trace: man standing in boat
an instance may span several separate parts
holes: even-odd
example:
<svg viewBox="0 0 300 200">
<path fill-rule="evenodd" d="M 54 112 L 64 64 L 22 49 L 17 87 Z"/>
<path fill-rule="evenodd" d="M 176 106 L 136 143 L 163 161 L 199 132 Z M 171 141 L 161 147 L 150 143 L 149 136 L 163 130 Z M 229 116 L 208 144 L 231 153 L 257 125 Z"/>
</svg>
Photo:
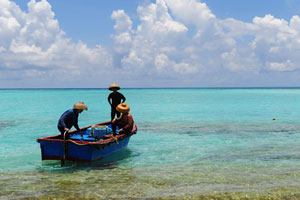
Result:
<svg viewBox="0 0 300 200">
<path fill-rule="evenodd" d="M 58 122 L 58 129 L 61 133 L 62 139 L 64 139 L 64 133 L 66 132 L 65 140 L 69 138 L 69 134 L 68 133 L 72 126 L 74 126 L 81 135 L 82 137 L 83 135 L 78 125 L 78 117 L 81 112 L 83 112 L 83 110 L 88 110 L 88 107 L 83 103 L 85 102 L 80 102 L 76 104 L 74 104 L 73 109 L 70 109 L 64 112 L 61 116 Z"/>
<path fill-rule="evenodd" d="M 113 118 L 114 120 L 116 113 L 118 118 L 120 116 L 120 112 L 115 108 L 121 103 L 123 103 L 127 100 L 126 99 L 123 94 L 119 93 L 118 90 L 120 90 L 120 86 L 116 83 L 112 83 L 109 87 L 109 90 L 114 91 L 108 95 L 108 101 L 111 107 L 111 120 L 112 122 Z"/>
<path fill-rule="evenodd" d="M 114 137 L 116 134 L 116 125 L 118 125 L 119 129 L 119 134 L 130 134 L 132 131 L 134 127 L 134 121 L 132 115 L 129 113 L 130 109 L 129 105 L 125 104 L 127 103 L 121 103 L 123 104 L 119 104 L 116 108 L 117 111 L 122 113 L 122 115 L 121 116 L 117 118 L 112 120 L 112 129 Z"/>
</svg>

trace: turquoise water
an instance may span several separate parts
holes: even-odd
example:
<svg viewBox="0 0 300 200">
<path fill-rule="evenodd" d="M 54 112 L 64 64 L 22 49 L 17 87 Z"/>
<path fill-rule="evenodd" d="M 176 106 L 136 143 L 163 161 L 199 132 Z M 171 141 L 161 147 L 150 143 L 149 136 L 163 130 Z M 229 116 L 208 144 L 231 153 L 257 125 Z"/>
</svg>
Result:
<svg viewBox="0 0 300 200">
<path fill-rule="evenodd" d="M 109 91 L 102 89 L 37 89 L 35 90 L 0 90 L 0 198 L 56 198 L 77 197 L 89 199 L 122 198 L 162 198 L 179 199 L 184 197 L 191 198 L 258 198 L 271 197 L 275 199 L 295 198 L 300 197 L 298 190 L 300 186 L 300 89 L 122 89 L 121 91 L 126 97 L 138 129 L 138 134 L 133 136 L 127 148 L 117 154 L 96 162 L 85 164 L 69 163 L 63 169 L 57 161 L 41 162 L 39 143 L 35 142 L 37 138 L 58 134 L 56 126 L 60 115 L 78 101 L 84 101 L 90 108 L 79 116 L 79 127 L 110 120 L 110 110 L 107 98 Z"/>
</svg>

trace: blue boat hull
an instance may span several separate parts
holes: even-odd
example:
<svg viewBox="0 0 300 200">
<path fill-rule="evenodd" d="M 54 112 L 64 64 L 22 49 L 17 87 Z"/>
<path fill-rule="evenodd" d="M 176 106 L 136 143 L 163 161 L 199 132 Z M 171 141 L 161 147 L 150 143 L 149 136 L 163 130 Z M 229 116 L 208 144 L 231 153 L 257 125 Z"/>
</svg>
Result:
<svg viewBox="0 0 300 200">
<path fill-rule="evenodd" d="M 42 160 L 61 160 L 64 156 L 65 151 L 65 156 L 64 160 L 76 161 L 83 162 L 87 162 L 97 160 L 119 151 L 126 147 L 128 145 L 130 138 L 132 134 L 128 135 L 117 135 L 116 138 L 108 138 L 108 139 L 96 142 L 86 141 L 78 141 L 68 140 L 64 142 L 64 140 L 60 139 L 60 135 L 49 137 L 36 139 L 40 144 Z M 136 132 L 136 127 L 133 133 L 134 135 Z M 81 130 L 87 129 L 86 127 Z"/>
<path fill-rule="evenodd" d="M 66 142 L 66 146 L 67 149 L 65 157 L 66 156 L 65 160 L 82 161 L 82 162 L 87 161 L 91 161 L 100 159 L 111 154 L 119 151 L 128 145 L 130 138 L 131 137 L 127 137 L 122 140 L 118 140 L 118 143 L 115 142 L 104 145 L 78 145 L 74 143 L 70 142 Z M 64 153 L 64 142 L 56 141 L 39 141 L 42 154 L 42 160 L 59 160 L 63 157 Z"/>
</svg>

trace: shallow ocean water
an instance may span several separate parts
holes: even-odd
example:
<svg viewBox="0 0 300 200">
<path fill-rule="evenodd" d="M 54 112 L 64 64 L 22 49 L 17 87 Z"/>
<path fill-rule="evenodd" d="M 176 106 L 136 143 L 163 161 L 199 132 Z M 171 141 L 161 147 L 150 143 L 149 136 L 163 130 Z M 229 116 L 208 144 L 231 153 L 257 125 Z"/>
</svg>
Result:
<svg viewBox="0 0 300 200">
<path fill-rule="evenodd" d="M 108 90 L 96 89 L 40 89 L 38 90 L 0 90 L 0 199 L 122 199 L 268 199 L 300 199 L 300 193 L 300 122 L 299 118 L 300 100 L 300 89 L 124 89 L 120 91 L 125 95 L 138 128 L 138 133 L 133 135 L 127 148 L 118 153 L 99 161 L 84 164 L 68 162 L 66 167 L 61 168 L 59 161 L 41 161 L 39 145 L 36 138 L 57 134 L 56 125 L 60 115 L 78 101 L 84 101 L 90 108 L 79 116 L 79 126 L 84 126 L 108 120 L 110 115 L 109 106 L 107 102 Z"/>
</svg>

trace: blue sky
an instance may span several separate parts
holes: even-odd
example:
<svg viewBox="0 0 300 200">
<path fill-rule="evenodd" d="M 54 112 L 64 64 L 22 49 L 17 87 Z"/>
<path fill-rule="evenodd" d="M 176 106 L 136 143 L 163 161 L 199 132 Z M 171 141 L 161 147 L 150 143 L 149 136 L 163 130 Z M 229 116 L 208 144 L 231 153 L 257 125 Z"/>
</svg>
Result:
<svg viewBox="0 0 300 200">
<path fill-rule="evenodd" d="M 0 0 L 0 88 L 26 87 L 106 87 L 113 81 L 120 83 L 123 87 L 245 87 L 300 86 L 299 60 L 300 46 L 300 1 L 294 0 L 221 0 L 112 0 L 108 1 L 90 0 L 83 1 L 65 0 L 33 0 L 29 1 L 21 0 Z"/>
<path fill-rule="evenodd" d="M 114 22 L 110 19 L 111 13 L 115 10 L 124 10 L 128 15 L 132 17 L 133 21 L 137 21 L 138 19 L 136 12 L 138 6 L 146 4 L 150 2 L 155 2 L 155 0 L 150 1 L 136 0 L 108 0 L 104 1 L 94 0 L 81 1 L 67 0 L 47 0 L 51 5 L 57 19 L 59 20 L 60 26 L 67 34 L 70 37 L 75 41 L 81 40 L 91 46 L 96 44 L 111 45 L 112 43 L 110 36 L 113 32 L 113 28 Z M 300 1 L 294 0 L 276 0 L 274 4 L 274 0 L 206 0 L 201 2 L 205 2 L 215 15 L 219 18 L 233 18 L 247 22 L 251 22 L 255 16 L 263 17 L 267 14 L 271 14 L 277 18 L 289 20 L 294 15 L 300 13 Z M 22 9 L 26 11 L 28 1 L 24 0 L 14 0 Z"/>
<path fill-rule="evenodd" d="M 66 0 L 48 0 L 52 7 L 52 9 L 55 14 L 55 16 L 59 21 L 60 26 L 67 34 L 70 37 L 75 41 L 81 40 L 91 46 L 95 46 L 95 45 L 100 43 L 104 45 L 111 45 L 112 41 L 110 40 L 110 36 L 113 32 L 114 21 L 111 20 L 111 15 L 114 10 L 124 10 L 131 16 L 133 20 L 137 20 L 136 10 L 138 6 L 152 1 L 130 0 L 107 0 L 103 1 L 95 0 L 82 1 Z M 27 1 L 23 0 L 17 0 L 15 1 L 23 10 L 27 10 Z"/>
</svg>

